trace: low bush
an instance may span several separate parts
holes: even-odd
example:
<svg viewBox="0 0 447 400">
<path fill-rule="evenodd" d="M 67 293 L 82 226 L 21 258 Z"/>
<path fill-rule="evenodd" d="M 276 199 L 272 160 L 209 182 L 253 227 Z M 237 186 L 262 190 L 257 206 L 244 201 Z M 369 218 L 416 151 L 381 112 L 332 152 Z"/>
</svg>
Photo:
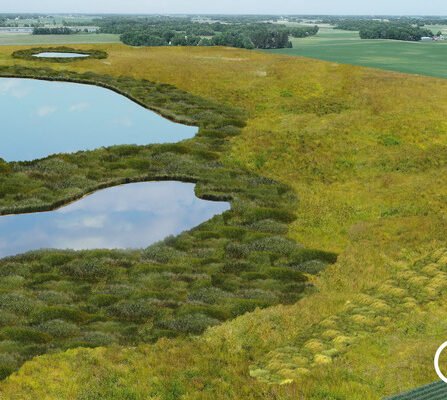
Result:
<svg viewBox="0 0 447 400">
<path fill-rule="evenodd" d="M 187 334 L 199 334 L 203 332 L 207 327 L 213 326 L 219 323 L 220 321 L 202 314 L 190 314 L 166 322 L 162 322 L 162 324 L 169 329 L 180 333 Z"/>
</svg>

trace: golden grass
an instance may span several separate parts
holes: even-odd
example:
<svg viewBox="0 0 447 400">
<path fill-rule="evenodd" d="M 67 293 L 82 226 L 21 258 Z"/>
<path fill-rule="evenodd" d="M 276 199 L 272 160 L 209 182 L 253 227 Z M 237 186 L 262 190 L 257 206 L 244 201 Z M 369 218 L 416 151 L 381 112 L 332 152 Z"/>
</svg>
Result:
<svg viewBox="0 0 447 400">
<path fill-rule="evenodd" d="M 167 362 L 162 346 L 190 359 L 189 369 L 199 368 L 208 384 L 220 388 L 212 395 L 218 398 L 237 398 L 229 388 L 227 393 L 217 381 L 219 374 L 240 373 L 234 387 L 244 391 L 241 398 L 256 398 L 270 392 L 251 378 L 248 371 L 261 382 L 269 381 L 270 369 L 275 369 L 273 381 L 285 384 L 276 394 L 277 398 L 331 398 L 372 399 L 436 379 L 430 363 L 435 349 L 444 339 L 446 312 L 436 297 L 443 293 L 445 257 L 426 265 L 422 272 L 411 266 L 422 254 L 432 253 L 445 245 L 447 186 L 445 182 L 447 155 L 447 81 L 298 58 L 223 48 L 131 48 L 116 44 L 75 47 L 104 49 L 110 54 L 107 60 L 85 60 L 68 64 L 12 60 L 9 55 L 20 47 L 0 47 L 0 65 L 21 64 L 30 66 L 49 65 L 53 68 L 129 76 L 168 83 L 195 94 L 246 110 L 249 116 L 248 125 L 234 141 L 232 151 L 224 161 L 238 164 L 291 185 L 300 197 L 297 220 L 289 236 L 310 247 L 340 252 L 339 261 L 314 280 L 319 291 L 292 306 L 283 306 L 252 313 L 210 330 L 193 345 L 186 341 L 163 342 L 155 348 L 141 350 L 156 363 Z M 65 392 L 58 398 L 68 398 L 67 375 L 52 372 L 61 365 L 72 371 L 79 365 L 79 355 L 69 355 L 46 356 L 29 364 L 2 386 L 4 398 L 22 398 L 16 393 L 47 393 L 49 398 L 56 398 L 58 387 Z M 130 359 L 139 359 L 126 368 L 138 368 L 155 379 L 173 380 L 185 361 L 151 369 L 131 350 L 126 351 Z M 112 353 L 95 350 L 88 354 L 97 363 L 103 363 L 116 373 Z M 214 353 L 228 358 L 225 366 L 203 369 Z M 82 367 L 73 379 L 79 392 L 90 367 Z M 205 398 L 195 394 L 197 387 L 183 383 L 189 398 Z M 231 359 L 237 355 L 251 362 L 234 367 Z M 128 386 L 152 387 L 156 384 L 132 382 Z M 57 386 L 45 392 L 47 379 Z"/>
</svg>

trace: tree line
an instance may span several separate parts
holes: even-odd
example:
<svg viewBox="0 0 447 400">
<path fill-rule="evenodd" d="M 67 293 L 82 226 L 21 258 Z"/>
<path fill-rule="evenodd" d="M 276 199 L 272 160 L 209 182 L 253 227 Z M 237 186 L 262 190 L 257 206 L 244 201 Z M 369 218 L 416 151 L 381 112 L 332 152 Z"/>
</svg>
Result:
<svg viewBox="0 0 447 400">
<path fill-rule="evenodd" d="M 67 27 L 55 27 L 51 28 L 45 27 L 35 27 L 33 30 L 33 35 L 67 35 L 72 34 L 77 32 Z"/>
<path fill-rule="evenodd" d="M 359 30 L 360 39 L 389 39 L 407 41 L 420 41 L 422 37 L 432 37 L 433 33 L 431 30 L 409 24 L 405 24 L 381 22 L 370 24 L 363 27 Z"/>
<path fill-rule="evenodd" d="M 224 46 L 251 49 L 272 49 L 293 47 L 288 37 L 303 37 L 315 35 L 319 28 L 315 26 L 294 27 L 290 28 L 283 25 L 271 23 L 233 23 L 211 22 L 196 22 L 189 18 L 157 17 L 108 17 L 95 21 L 100 27 L 100 33 L 109 33 L 120 34 L 121 41 L 126 44 L 134 46 Z"/>
<path fill-rule="evenodd" d="M 426 36 L 430 37 L 434 36 L 432 31 L 423 27 L 427 23 L 433 23 L 437 20 L 439 24 L 444 20 L 406 17 L 398 17 L 386 19 L 356 17 L 358 18 L 341 18 L 331 17 L 324 21 L 329 22 L 335 25 L 335 29 L 350 31 L 358 31 L 361 39 L 388 39 L 408 41 L 420 41 L 422 37 Z"/>
</svg>

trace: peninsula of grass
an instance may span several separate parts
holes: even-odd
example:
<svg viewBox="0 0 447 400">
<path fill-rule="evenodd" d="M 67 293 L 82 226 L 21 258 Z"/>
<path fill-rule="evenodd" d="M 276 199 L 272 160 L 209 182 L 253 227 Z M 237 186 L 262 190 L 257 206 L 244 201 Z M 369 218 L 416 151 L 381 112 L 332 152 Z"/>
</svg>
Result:
<svg viewBox="0 0 447 400">
<path fill-rule="evenodd" d="M 12 57 L 14 58 L 26 60 L 42 60 L 59 63 L 66 63 L 80 60 L 84 60 L 89 58 L 98 59 L 103 59 L 107 58 L 107 54 L 105 51 L 92 49 L 83 50 L 79 50 L 74 48 L 63 46 L 58 47 L 40 47 L 28 49 L 20 50 L 16 51 L 12 53 Z M 40 58 L 35 56 L 43 52 L 50 53 L 72 53 L 81 54 L 89 57 L 73 57 L 69 58 L 63 57 L 42 57 Z"/>
</svg>

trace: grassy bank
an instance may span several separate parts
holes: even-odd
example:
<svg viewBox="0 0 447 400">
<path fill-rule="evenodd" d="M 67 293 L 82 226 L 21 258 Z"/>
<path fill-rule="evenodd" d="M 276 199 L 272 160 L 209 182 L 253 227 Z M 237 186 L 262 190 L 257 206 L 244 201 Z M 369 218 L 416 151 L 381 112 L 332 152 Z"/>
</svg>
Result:
<svg viewBox="0 0 447 400">
<path fill-rule="evenodd" d="M 108 60 L 90 60 L 50 66 L 58 71 L 93 72 L 127 81 L 123 76 L 171 84 L 210 103 L 239 110 L 245 122 L 240 134 L 225 139 L 225 145 L 217 153 L 224 169 L 267 177 L 293 188 L 293 202 L 281 203 L 298 217 L 289 227 L 288 237 L 308 247 L 340 253 L 337 263 L 311 279 L 316 290 L 293 305 L 272 307 L 250 313 L 211 329 L 198 338 L 177 338 L 135 348 L 113 348 L 74 351 L 37 358 L 2 384 L 1 390 L 5 398 L 113 398 L 111 392 L 127 398 L 205 399 L 209 398 L 336 399 L 375 399 L 437 379 L 432 368 L 433 349 L 444 341 L 444 276 L 446 263 L 441 249 L 445 247 L 445 202 L 447 82 L 441 80 L 306 59 L 223 48 L 158 48 L 136 49 L 118 45 L 96 46 L 108 52 Z M 10 54 L 19 48 L 1 47 L 0 62 L 3 66 L 42 67 L 42 63 L 11 59 Z M 213 193 L 222 178 L 217 174 L 214 186 L 198 181 L 198 193 Z M 236 193 L 245 193 L 246 181 L 237 175 L 229 187 L 237 183 Z M 26 204 L 35 195 L 30 192 L 10 203 Z M 182 162 L 177 171 L 188 171 L 189 164 Z M 209 140 L 199 134 L 196 145 Z M 275 192 L 267 188 L 261 192 L 270 197 Z M 143 147 L 141 151 L 147 157 L 152 152 Z M 95 157 L 93 167 L 101 169 Z M 162 158 L 161 165 L 172 165 Z M 221 193 L 235 193 L 225 188 Z"/>
</svg>

